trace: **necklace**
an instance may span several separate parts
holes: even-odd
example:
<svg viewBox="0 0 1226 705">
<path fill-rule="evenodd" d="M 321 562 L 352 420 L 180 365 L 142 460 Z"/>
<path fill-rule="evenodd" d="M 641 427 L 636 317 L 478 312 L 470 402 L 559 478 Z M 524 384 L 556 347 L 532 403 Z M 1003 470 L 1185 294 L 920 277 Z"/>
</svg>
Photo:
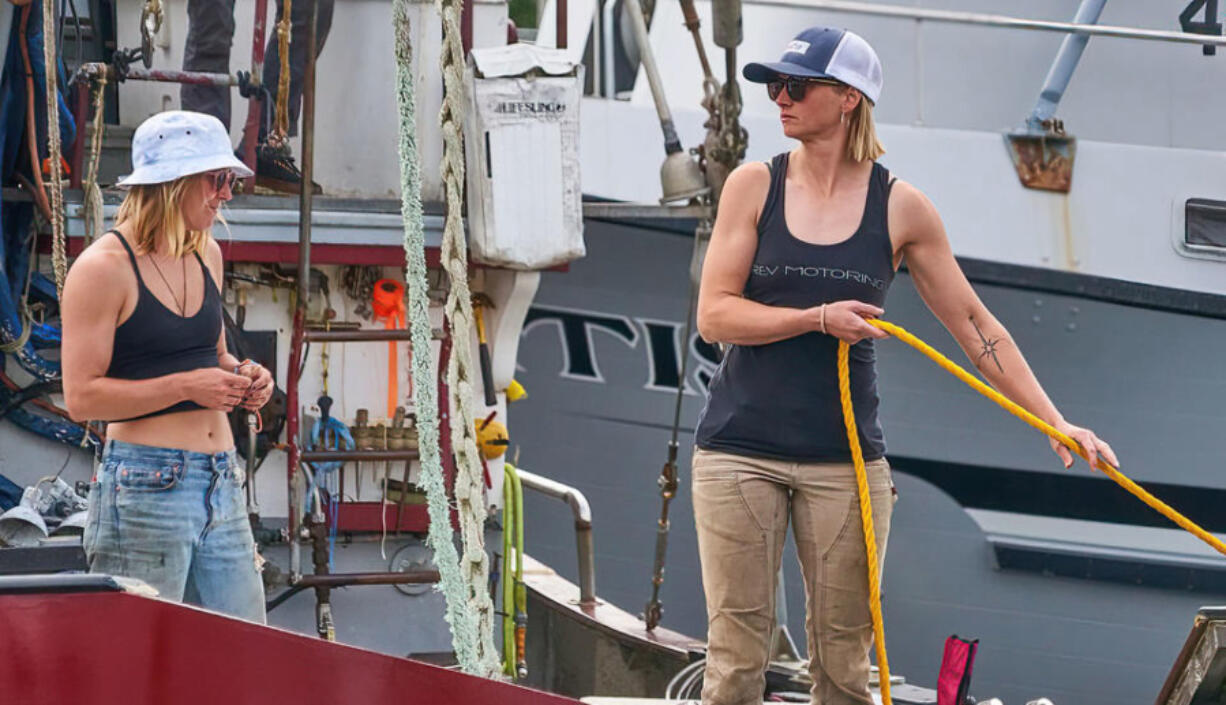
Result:
<svg viewBox="0 0 1226 705">
<path fill-rule="evenodd" d="M 176 297 L 172 287 L 155 260 L 151 252 L 149 258 L 159 276 L 165 284 L 172 297 L 172 299 L 179 308 L 180 316 L 186 317 L 186 257 L 181 258 L 183 265 L 183 293 L 182 300 Z"/>
</svg>

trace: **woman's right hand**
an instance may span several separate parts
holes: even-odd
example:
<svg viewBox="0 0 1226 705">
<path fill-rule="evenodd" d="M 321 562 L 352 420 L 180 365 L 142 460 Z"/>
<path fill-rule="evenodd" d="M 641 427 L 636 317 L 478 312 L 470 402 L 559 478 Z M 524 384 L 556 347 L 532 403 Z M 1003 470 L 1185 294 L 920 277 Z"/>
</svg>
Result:
<svg viewBox="0 0 1226 705">
<path fill-rule="evenodd" d="M 248 377 L 228 372 L 218 367 L 196 369 L 187 373 L 184 380 L 184 392 L 187 399 L 206 408 L 229 412 L 240 403 L 252 382 Z"/>
<path fill-rule="evenodd" d="M 855 300 L 845 300 L 825 304 L 825 332 L 852 345 L 866 338 L 885 338 L 889 335 L 864 319 L 880 317 L 885 311 L 877 306 Z M 814 329 L 820 331 L 820 323 L 822 314 L 820 306 L 809 309 L 815 317 Z"/>
</svg>

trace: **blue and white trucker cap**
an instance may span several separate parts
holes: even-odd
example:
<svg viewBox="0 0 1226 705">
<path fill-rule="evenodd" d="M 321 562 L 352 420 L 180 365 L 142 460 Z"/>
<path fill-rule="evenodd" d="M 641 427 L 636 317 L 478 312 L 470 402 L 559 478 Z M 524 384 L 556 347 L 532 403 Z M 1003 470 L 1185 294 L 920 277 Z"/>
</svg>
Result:
<svg viewBox="0 0 1226 705">
<path fill-rule="evenodd" d="M 181 177 L 226 168 L 242 179 L 253 175 L 252 171 L 235 157 L 228 132 L 215 116 L 189 111 L 166 111 L 154 115 L 144 121 L 135 131 L 132 144 L 132 158 L 133 172 L 119 180 L 117 185 L 125 187 L 169 182 Z"/>
<path fill-rule="evenodd" d="M 752 62 L 743 67 L 743 76 L 751 82 L 768 83 L 780 75 L 813 78 L 833 78 L 857 89 L 875 105 L 881 91 L 883 82 L 882 68 L 877 54 L 863 38 L 848 30 L 818 26 L 805 29 L 789 42 L 779 62 Z"/>
</svg>

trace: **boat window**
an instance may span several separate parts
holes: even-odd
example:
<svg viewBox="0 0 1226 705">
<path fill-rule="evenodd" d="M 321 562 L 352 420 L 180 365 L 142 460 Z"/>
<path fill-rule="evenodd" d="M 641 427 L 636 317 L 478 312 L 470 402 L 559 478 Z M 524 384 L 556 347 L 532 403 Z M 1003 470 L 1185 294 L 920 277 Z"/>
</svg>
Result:
<svg viewBox="0 0 1226 705">
<path fill-rule="evenodd" d="M 1193 198 L 1186 201 L 1185 208 L 1185 226 L 1184 241 L 1187 246 L 1198 248 L 1213 248 L 1226 250 L 1226 201 L 1217 201 L 1206 199 Z"/>
</svg>

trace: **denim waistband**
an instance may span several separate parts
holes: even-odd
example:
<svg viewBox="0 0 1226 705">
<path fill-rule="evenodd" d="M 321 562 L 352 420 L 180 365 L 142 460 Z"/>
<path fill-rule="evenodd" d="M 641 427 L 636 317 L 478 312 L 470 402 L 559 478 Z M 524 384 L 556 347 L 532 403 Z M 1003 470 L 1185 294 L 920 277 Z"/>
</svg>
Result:
<svg viewBox="0 0 1226 705">
<path fill-rule="evenodd" d="M 208 453 L 178 449 L 137 444 L 108 439 L 103 450 L 103 460 L 132 460 L 176 462 L 182 463 L 186 467 L 208 467 L 218 469 L 224 468 L 232 462 L 233 449 L 216 453 Z"/>
</svg>

